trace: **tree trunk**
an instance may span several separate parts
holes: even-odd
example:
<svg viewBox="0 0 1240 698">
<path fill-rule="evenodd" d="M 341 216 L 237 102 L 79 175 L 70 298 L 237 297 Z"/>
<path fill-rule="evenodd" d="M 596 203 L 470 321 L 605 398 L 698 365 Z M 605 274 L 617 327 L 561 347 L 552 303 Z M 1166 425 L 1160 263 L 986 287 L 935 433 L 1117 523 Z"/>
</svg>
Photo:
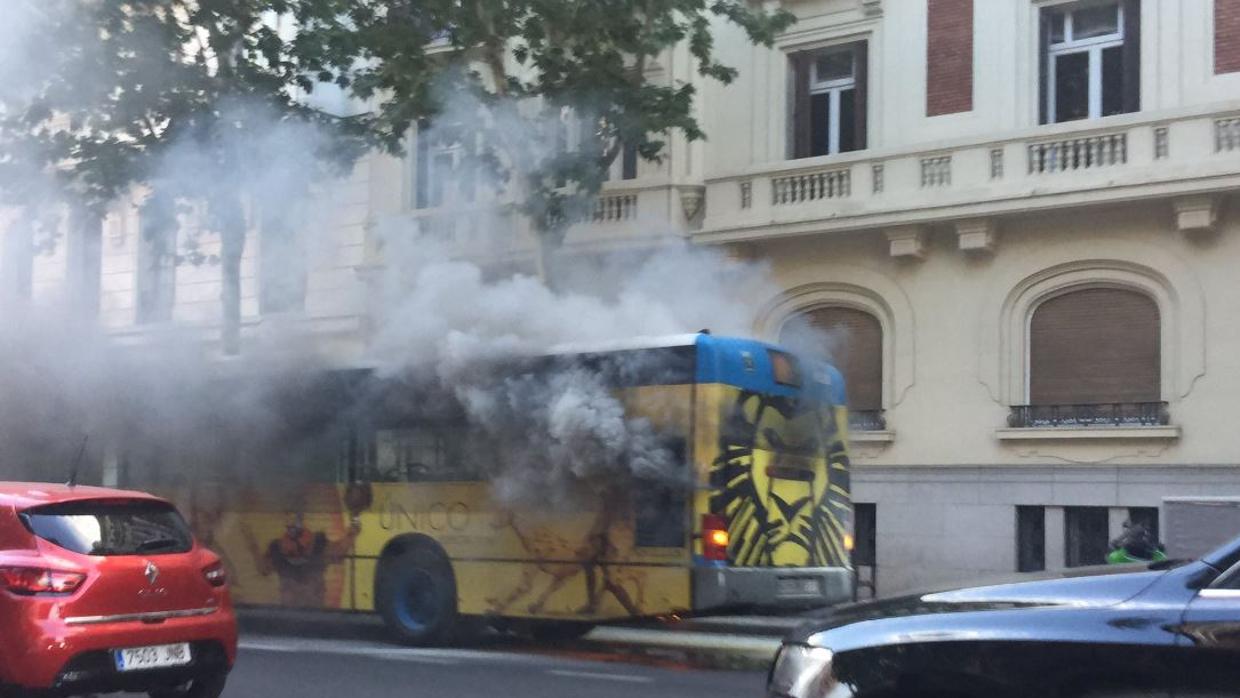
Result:
<svg viewBox="0 0 1240 698">
<path fill-rule="evenodd" d="M 67 254 L 68 287 L 70 295 L 69 302 L 72 311 L 83 319 L 97 318 L 100 308 L 100 294 L 102 255 L 102 215 L 88 207 L 76 207 L 70 212 L 69 223 L 70 228 Z"/>
<path fill-rule="evenodd" d="M 217 203 L 213 217 L 217 223 L 221 244 L 220 248 L 222 321 L 221 338 L 222 352 L 226 355 L 238 355 L 241 349 L 241 263 L 246 241 L 245 216 L 240 202 L 234 198 L 229 198 Z"/>
<path fill-rule="evenodd" d="M 555 256 L 558 246 L 547 232 L 538 230 L 535 236 L 537 243 L 537 274 L 547 288 L 556 291 L 556 263 Z"/>
</svg>

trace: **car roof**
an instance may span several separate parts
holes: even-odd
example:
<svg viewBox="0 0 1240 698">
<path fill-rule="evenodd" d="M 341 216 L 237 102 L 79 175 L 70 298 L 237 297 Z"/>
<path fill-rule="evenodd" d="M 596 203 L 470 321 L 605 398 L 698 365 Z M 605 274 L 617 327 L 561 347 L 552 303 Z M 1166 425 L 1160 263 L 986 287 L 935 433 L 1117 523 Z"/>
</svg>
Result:
<svg viewBox="0 0 1240 698">
<path fill-rule="evenodd" d="M 109 488 L 79 485 L 71 486 L 63 484 L 28 482 L 0 482 L 0 506 L 10 506 L 21 509 L 48 504 L 75 501 L 118 498 L 157 501 L 165 501 L 147 493 Z"/>
</svg>

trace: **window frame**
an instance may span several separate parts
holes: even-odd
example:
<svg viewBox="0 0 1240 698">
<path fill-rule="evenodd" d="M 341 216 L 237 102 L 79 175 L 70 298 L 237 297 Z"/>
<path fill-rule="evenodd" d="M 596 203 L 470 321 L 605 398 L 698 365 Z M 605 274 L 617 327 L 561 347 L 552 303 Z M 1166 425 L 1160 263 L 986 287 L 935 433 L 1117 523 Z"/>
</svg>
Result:
<svg viewBox="0 0 1240 698">
<path fill-rule="evenodd" d="M 853 91 L 855 100 L 858 85 L 856 52 L 854 48 L 844 47 L 837 50 L 825 50 L 811 54 L 809 64 L 810 68 L 808 77 L 809 81 L 808 90 L 810 97 L 828 95 L 828 117 L 827 152 L 817 155 L 839 155 L 842 126 L 840 106 L 844 91 Z M 851 73 L 847 78 L 820 79 L 818 73 L 820 57 L 829 56 L 835 54 L 849 54 Z M 811 131 L 817 124 L 811 123 Z"/>
<path fill-rule="evenodd" d="M 788 159 L 796 159 L 837 155 L 843 152 L 856 152 L 868 149 L 868 101 L 869 83 L 868 72 L 869 37 L 846 42 L 789 52 L 787 58 L 791 85 L 790 94 L 792 98 L 790 106 Z M 844 52 L 851 52 L 853 61 L 852 78 L 817 81 L 817 57 Z M 828 110 L 829 128 L 827 153 L 812 153 L 814 123 L 812 119 L 812 96 L 828 94 Z M 853 147 L 846 151 L 840 151 L 842 113 L 840 107 L 842 92 L 853 89 Z"/>
<path fill-rule="evenodd" d="M 449 143 L 437 142 L 431 133 L 432 125 L 429 120 L 421 119 L 411 133 L 413 147 L 409 149 L 412 161 L 408 170 L 411 177 L 409 202 L 410 208 L 415 211 L 428 211 L 459 206 L 472 203 L 477 199 L 476 182 L 472 181 L 475 174 L 464 169 L 470 144 L 465 139 Z M 441 170 L 441 161 L 446 155 L 451 164 Z"/>
<path fill-rule="evenodd" d="M 1087 119 L 1101 118 L 1103 105 L 1102 63 L 1104 50 L 1124 46 L 1125 40 L 1125 4 L 1116 0 L 1114 4 L 1117 12 L 1117 29 L 1114 33 L 1078 40 L 1073 35 L 1074 17 L 1079 10 L 1111 4 L 1107 3 L 1076 5 L 1064 11 L 1064 40 L 1057 44 L 1051 43 L 1048 36 L 1047 44 L 1041 48 L 1047 52 L 1048 87 L 1046 94 L 1048 118 L 1054 123 L 1063 123 L 1057 120 L 1057 95 L 1056 82 L 1058 60 L 1063 57 L 1085 53 L 1088 57 Z"/>
<path fill-rule="evenodd" d="M 140 324 L 151 324 L 167 322 L 172 319 L 176 302 L 177 268 L 175 252 L 158 249 L 158 245 L 146 235 L 140 232 L 137 241 L 135 276 L 135 323 Z"/>
</svg>

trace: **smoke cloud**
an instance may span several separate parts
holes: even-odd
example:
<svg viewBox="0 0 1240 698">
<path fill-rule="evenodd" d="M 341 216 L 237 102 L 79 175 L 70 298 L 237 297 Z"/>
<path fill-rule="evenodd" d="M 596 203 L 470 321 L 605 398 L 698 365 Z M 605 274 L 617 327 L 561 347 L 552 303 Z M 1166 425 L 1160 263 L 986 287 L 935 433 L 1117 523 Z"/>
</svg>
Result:
<svg viewBox="0 0 1240 698">
<path fill-rule="evenodd" d="M 418 401 L 448 400 L 459 407 L 480 438 L 483 466 L 501 500 L 566 502 L 577 487 L 605 487 L 634 478 L 683 478 L 665 439 L 648 421 L 630 416 L 605 379 L 593 368 L 566 360 L 535 370 L 522 363 L 563 348 L 712 329 L 716 334 L 751 334 L 760 308 L 778 292 L 763 265 L 732 261 L 719 251 L 691 247 L 649 220 L 632 223 L 632 234 L 645 238 L 663 232 L 667 243 L 650 250 L 611 255 L 562 255 L 559 282 L 553 289 L 531 273 L 503 273 L 461 256 L 457 247 L 402 213 L 372 223 L 384 259 L 369 301 L 373 332 L 365 353 L 350 360 L 389 379 L 409 379 Z M 83 437 L 89 436 L 87 481 L 100 479 L 99 462 L 118 454 L 131 465 L 131 484 L 147 486 L 146 478 L 176 481 L 219 478 L 221 462 L 243 477 L 299 457 L 322 458 L 327 427 L 318 416 L 289 409 L 323 370 L 342 366 L 318 352 L 297 323 L 282 323 L 247 345 L 242 359 L 222 360 L 213 354 L 198 323 L 174 321 L 148 333 L 138 346 L 83 323 L 67 307 L 38 300 L 11 306 L 0 331 L 0 477 L 61 480 Z M 220 185 L 244 183 L 251 229 L 274 217 L 296 232 L 300 253 L 282 256 L 294 277 L 339 250 L 334 228 L 339 182 L 324 173 L 313 155 L 327 140 L 310 125 L 282 120 L 258 106 L 237 102 L 224 122 L 246 125 L 214 136 L 247 156 L 242 171 L 223 171 L 202 144 L 188 139 L 170 150 L 153 177 L 185 209 Z M 481 236 L 477 249 L 511 249 L 522 233 L 499 200 L 483 194 L 467 213 Z M 211 264 L 218 242 L 209 228 L 197 233 L 183 229 L 176 243 L 178 262 Z M 536 141 L 547 129 L 515 117 L 511 123 L 487 123 L 513 140 Z M 468 103 L 449 101 L 448 114 L 470 116 L 480 111 Z M 155 470 L 142 471 L 139 462 L 156 462 Z"/>
</svg>

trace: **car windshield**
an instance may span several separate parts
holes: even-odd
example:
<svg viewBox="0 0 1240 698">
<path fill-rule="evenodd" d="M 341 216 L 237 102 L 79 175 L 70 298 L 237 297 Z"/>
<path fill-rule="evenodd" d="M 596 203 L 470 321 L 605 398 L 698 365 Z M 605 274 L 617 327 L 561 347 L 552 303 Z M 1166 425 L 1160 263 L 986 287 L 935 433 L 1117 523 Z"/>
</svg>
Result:
<svg viewBox="0 0 1240 698">
<path fill-rule="evenodd" d="M 192 546 L 192 537 L 186 524 L 178 512 L 168 504 L 152 501 L 83 501 L 41 507 L 29 510 L 22 515 L 24 522 L 35 535 L 58 546 L 80 554 L 104 556 L 125 555 L 156 555 L 188 552 Z"/>
</svg>

